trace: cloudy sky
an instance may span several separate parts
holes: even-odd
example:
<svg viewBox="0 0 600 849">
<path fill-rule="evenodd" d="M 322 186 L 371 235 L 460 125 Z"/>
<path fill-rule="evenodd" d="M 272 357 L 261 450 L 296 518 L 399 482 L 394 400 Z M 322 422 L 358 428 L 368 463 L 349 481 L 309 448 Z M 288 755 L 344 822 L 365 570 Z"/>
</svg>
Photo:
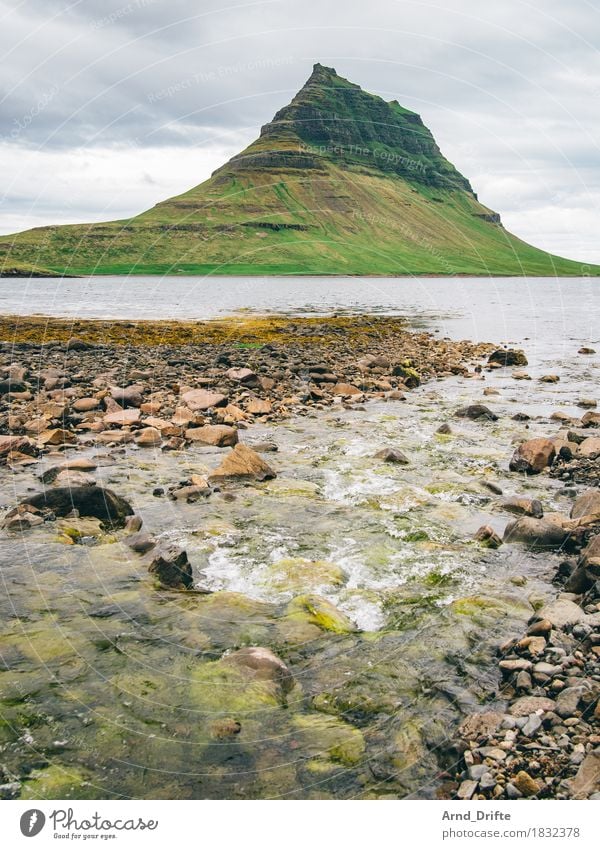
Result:
<svg viewBox="0 0 600 849">
<path fill-rule="evenodd" d="M 94 0 L 0 0 L 0 234 L 39 225 L 126 217 L 203 181 L 218 165 L 245 146 L 307 79 L 315 60 L 335 67 L 338 73 L 389 100 L 393 98 L 421 114 L 445 154 L 470 179 L 482 202 L 501 213 L 506 227 L 539 247 L 580 260 L 600 262 L 600 0 L 445 0 L 441 3 L 403 0 Z"/>
</svg>

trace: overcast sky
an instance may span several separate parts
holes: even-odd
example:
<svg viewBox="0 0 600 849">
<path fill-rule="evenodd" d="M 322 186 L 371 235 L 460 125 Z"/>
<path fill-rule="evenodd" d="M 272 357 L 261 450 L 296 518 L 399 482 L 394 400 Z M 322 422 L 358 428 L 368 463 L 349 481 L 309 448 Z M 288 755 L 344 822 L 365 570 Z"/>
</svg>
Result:
<svg viewBox="0 0 600 849">
<path fill-rule="evenodd" d="M 205 180 L 218 165 L 245 146 L 304 83 L 316 60 L 335 67 L 338 73 L 389 100 L 393 98 L 421 114 L 445 154 L 468 177 L 483 202 L 501 213 L 505 225 L 519 236 L 547 250 L 584 261 L 600 261 L 600 0 L 445 0 L 439 3 L 401 0 L 139 0 L 0 0 L 0 166 L 0 234 L 42 224 L 90 221 L 127 217 Z"/>
</svg>

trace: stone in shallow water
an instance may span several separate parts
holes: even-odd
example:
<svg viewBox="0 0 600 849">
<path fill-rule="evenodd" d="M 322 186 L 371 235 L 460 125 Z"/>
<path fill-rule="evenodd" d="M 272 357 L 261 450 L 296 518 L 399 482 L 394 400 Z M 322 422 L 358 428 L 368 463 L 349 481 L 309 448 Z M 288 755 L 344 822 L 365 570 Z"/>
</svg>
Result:
<svg viewBox="0 0 600 849">
<path fill-rule="evenodd" d="M 38 509 L 46 508 L 63 517 L 75 510 L 82 516 L 94 516 L 102 521 L 117 525 L 124 524 L 126 517 L 133 514 L 130 504 L 111 490 L 94 485 L 94 486 L 59 487 L 48 489 L 37 495 L 27 497 L 22 503 L 30 505 Z"/>
<path fill-rule="evenodd" d="M 261 481 L 276 477 L 276 473 L 252 448 L 239 442 L 223 460 L 219 467 L 209 474 L 209 478 L 214 480 L 230 478 L 248 478 Z"/>
<path fill-rule="evenodd" d="M 356 630 L 355 624 L 344 614 L 328 601 L 320 596 L 310 594 L 296 597 L 289 604 L 287 608 L 287 617 L 315 625 L 325 631 L 336 633 L 350 633 Z"/>
<path fill-rule="evenodd" d="M 375 457 L 389 463 L 405 465 L 409 465 L 409 460 L 403 452 L 398 449 L 392 448 L 384 448 L 375 454 Z"/>
<path fill-rule="evenodd" d="M 294 685 L 294 681 L 291 672 L 284 662 L 269 649 L 263 647 L 254 646 L 243 648 L 224 656 L 223 663 L 230 664 L 250 670 L 256 678 L 275 682 L 281 687 L 284 693 L 290 692 Z"/>
<path fill-rule="evenodd" d="M 192 568 L 185 551 L 174 544 L 162 544 L 155 553 L 149 568 L 149 572 L 155 575 L 162 587 L 170 589 L 190 589 L 193 584 Z"/>
<path fill-rule="evenodd" d="M 454 416 L 474 420 L 481 420 L 496 421 L 499 417 L 483 404 L 473 404 L 457 409 Z"/>
</svg>

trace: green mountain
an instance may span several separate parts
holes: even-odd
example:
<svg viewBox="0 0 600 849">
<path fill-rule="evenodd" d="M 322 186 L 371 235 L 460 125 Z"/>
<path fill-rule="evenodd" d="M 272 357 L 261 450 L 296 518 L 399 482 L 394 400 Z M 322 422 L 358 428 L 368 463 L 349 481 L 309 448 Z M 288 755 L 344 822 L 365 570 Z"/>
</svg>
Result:
<svg viewBox="0 0 600 849">
<path fill-rule="evenodd" d="M 259 138 L 219 169 L 207 181 L 128 220 L 94 224 L 43 227 L 0 238 L 0 268 L 4 275 L 37 273 L 94 274 L 232 274 L 249 275 L 302 274 L 325 275 L 580 275 L 591 268 L 547 253 L 523 242 L 503 228 L 499 215 L 481 204 L 469 183 L 443 155 L 419 115 L 402 107 L 397 101 L 387 102 L 337 75 L 333 69 L 317 64 L 303 88 L 261 131 Z"/>
</svg>

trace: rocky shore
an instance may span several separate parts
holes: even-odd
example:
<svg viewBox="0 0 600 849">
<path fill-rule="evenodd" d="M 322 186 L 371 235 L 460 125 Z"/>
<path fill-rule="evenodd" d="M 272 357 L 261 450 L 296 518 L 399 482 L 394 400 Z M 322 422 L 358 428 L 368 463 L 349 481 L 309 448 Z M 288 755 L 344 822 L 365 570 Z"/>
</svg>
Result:
<svg viewBox="0 0 600 849">
<path fill-rule="evenodd" d="M 521 798 L 600 799 L 600 489 L 591 487 L 574 499 L 569 517 L 558 513 L 544 514 L 539 503 L 528 499 L 513 500 L 504 507 L 521 516 L 505 528 L 504 541 L 521 543 L 532 549 L 557 552 L 566 555 L 554 576 L 557 598 L 534 613 L 526 630 L 498 647 L 499 684 L 493 709 L 470 714 L 462 724 L 456 744 L 458 763 L 456 796 L 460 799 L 517 799 Z M 579 421 L 555 414 L 563 426 L 556 435 L 529 440 L 516 447 L 509 468 L 518 473 L 533 475 L 546 472 L 565 482 L 597 483 L 600 469 L 600 440 L 594 435 L 600 423 L 600 415 L 588 411 Z M 485 527 L 478 534 L 485 543 L 500 546 L 503 542 Z"/>
<path fill-rule="evenodd" d="M 1 319 L 0 458 L 5 479 L 2 526 L 5 542 L 34 540 L 86 552 L 113 550 L 112 560 L 94 561 L 104 583 L 115 568 L 114 603 L 92 604 L 82 626 L 95 616 L 107 630 L 100 644 L 105 663 L 107 646 L 123 647 L 131 639 L 119 618 L 132 604 L 143 626 L 151 621 L 144 605 L 161 621 L 164 598 L 179 610 L 171 629 L 186 623 L 182 655 L 160 654 L 155 664 L 181 667 L 181 679 L 194 684 L 177 703 L 211 715 L 201 740 L 223 752 L 256 726 L 246 716 L 271 705 L 269 735 L 290 741 L 282 762 L 298 749 L 303 788 L 323 775 L 337 798 L 364 786 L 367 798 L 403 795 L 467 799 L 596 798 L 600 790 L 600 568 L 599 415 L 588 398 L 577 419 L 557 410 L 549 419 L 553 431 L 519 410 L 505 423 L 485 376 L 508 372 L 517 383 L 528 379 L 523 351 L 437 338 L 431 333 L 410 332 L 402 319 L 386 317 L 289 318 L 276 316 L 199 323 L 66 321 L 32 317 Z M 445 551 L 491 573 L 504 568 L 498 595 L 451 596 L 457 579 L 443 567 L 428 568 L 418 588 L 394 586 L 385 572 L 382 596 L 387 625 L 369 635 L 328 599 L 328 591 L 351 584 L 348 572 L 318 548 L 338 521 L 373 523 L 379 515 L 395 546 L 430 559 Z M 321 419 L 343 432 L 344 419 L 379 404 L 394 433 L 410 434 L 411 417 L 396 419 L 420 385 L 433 387 L 419 409 L 436 421 L 433 432 L 416 440 L 434 448 L 430 483 L 396 491 L 394 481 L 414 475 L 421 454 L 371 433 L 364 499 L 340 514 L 338 471 L 326 471 L 324 484 L 282 475 L 281 438 L 286 427 Z M 186 544 L 141 516 L 130 493 L 146 486 L 150 501 L 193 523 L 188 539 L 217 535 L 226 551 L 248 523 L 261 523 L 257 499 L 276 498 L 261 533 L 267 538 L 278 512 L 300 511 L 300 523 L 325 523 L 314 550 L 299 545 L 295 557 L 280 555 L 281 537 L 269 547 L 268 583 L 283 590 L 285 606 L 220 590 L 221 559 L 200 569 Z M 31 786 L 68 796 L 53 771 L 52 745 L 20 775 L 0 759 L 1 795 L 25 797 Z M 149 689 L 163 694 L 168 718 L 171 696 L 162 679 L 148 673 L 136 684 L 137 669 L 125 665 L 115 681 L 124 711 L 133 711 Z M 553 590 L 518 592 L 529 581 L 502 558 L 508 549 L 532 554 L 532 566 L 544 576 L 544 558 L 557 566 Z M 34 693 L 21 684 L 30 673 L 20 654 L 7 653 L 8 691 L 18 679 L 20 697 L 7 702 L 20 720 Z M 456 376 L 471 390 L 471 403 L 436 408 L 436 380 Z M 425 507 L 438 519 L 489 515 L 490 521 L 462 536 L 441 536 Z M 486 432 L 505 440 L 503 471 L 477 461 Z M 440 672 L 417 675 L 410 664 L 423 662 L 420 622 L 434 629 L 430 653 Z M 69 785 L 73 797 L 89 792 L 91 765 Z M 548 510 L 539 498 L 545 481 L 566 511 Z M 445 464 L 459 445 L 464 461 L 467 480 Z M 187 634 L 197 605 L 203 609 L 201 633 Z M 377 588 L 387 555 L 376 550 L 373 557 Z M 373 590 L 351 589 L 362 603 L 373 604 Z M 501 637 L 494 659 L 485 646 L 497 632 Z M 9 735 L 5 749 L 0 723 L 0 754 L 19 744 Z M 281 785 L 296 793 L 297 780 L 286 773 Z M 523 630 L 506 639 L 509 622 L 522 622 Z M 133 570 L 149 587 L 124 583 Z M 395 525 L 390 530 L 385 495 L 392 500 Z M 130 474 L 137 483 L 125 492 L 117 484 Z M 255 566 L 251 582 L 264 581 L 264 568 Z M 143 651 L 156 651 L 152 627 Z M 380 545 L 381 530 L 375 525 L 370 545 Z M 447 676 L 457 666 L 464 688 Z M 19 637 L 9 635 L 9 651 L 18 651 Z M 224 780 L 223 766 L 214 755 L 215 774 Z M 256 795 L 273 795 L 273 787 L 258 787 Z M 77 634 L 80 655 L 91 647 Z M 47 721 L 36 713 L 36 735 Z M 553 385 L 555 375 L 540 375 L 542 383 Z M 258 755 L 246 742 L 253 769 Z M 408 628 L 415 628 L 416 640 L 406 643 Z M 188 667 L 190 650 L 201 666 Z M 511 517 L 500 528 L 495 514 Z M 226 510 L 235 506 L 237 527 Z M 410 714 L 419 703 L 427 715 Z M 109 751 L 121 752 L 111 735 Z M 455 628 L 456 647 L 446 643 Z M 535 497 L 519 493 L 535 486 Z M 412 510 L 417 527 L 406 524 Z M 506 480 L 517 494 L 505 494 Z"/>
</svg>

